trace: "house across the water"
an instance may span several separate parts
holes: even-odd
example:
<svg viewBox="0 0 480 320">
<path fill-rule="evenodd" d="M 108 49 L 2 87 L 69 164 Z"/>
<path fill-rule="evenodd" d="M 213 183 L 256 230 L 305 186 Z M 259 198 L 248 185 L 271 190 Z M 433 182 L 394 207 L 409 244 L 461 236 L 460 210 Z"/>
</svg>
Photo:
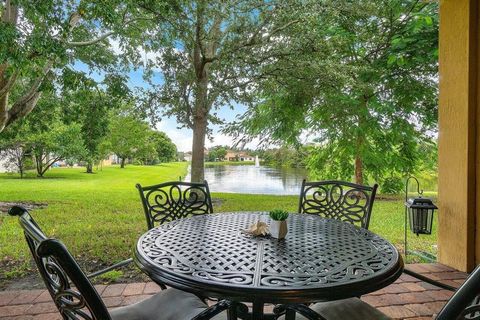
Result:
<svg viewBox="0 0 480 320">
<path fill-rule="evenodd" d="M 255 157 L 244 151 L 238 151 L 228 150 L 225 156 L 224 160 L 227 161 L 255 161 Z"/>
</svg>

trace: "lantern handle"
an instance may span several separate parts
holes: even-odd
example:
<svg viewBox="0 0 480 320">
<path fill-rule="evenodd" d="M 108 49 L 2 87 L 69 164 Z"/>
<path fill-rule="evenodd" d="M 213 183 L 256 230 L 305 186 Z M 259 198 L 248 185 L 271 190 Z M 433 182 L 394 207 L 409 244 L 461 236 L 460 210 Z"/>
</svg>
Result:
<svg viewBox="0 0 480 320">
<path fill-rule="evenodd" d="M 408 197 L 409 183 L 411 179 L 415 180 L 415 181 L 417 184 L 417 192 L 420 197 L 423 195 L 423 189 L 420 189 L 420 185 L 418 180 L 417 178 L 413 176 L 409 176 L 406 181 L 405 192 L 405 202 L 409 201 L 408 200 Z"/>
</svg>

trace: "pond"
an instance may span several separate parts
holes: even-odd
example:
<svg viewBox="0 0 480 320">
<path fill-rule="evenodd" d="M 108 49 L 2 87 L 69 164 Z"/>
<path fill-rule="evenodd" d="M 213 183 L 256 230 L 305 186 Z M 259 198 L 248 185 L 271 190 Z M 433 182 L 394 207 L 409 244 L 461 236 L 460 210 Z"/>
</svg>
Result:
<svg viewBox="0 0 480 320">
<path fill-rule="evenodd" d="M 299 195 L 302 180 L 307 177 L 307 171 L 303 168 L 289 168 L 248 165 L 206 165 L 205 167 L 205 178 L 208 182 L 211 192 L 239 193 L 258 194 L 293 195 Z M 186 181 L 190 181 L 190 171 L 187 176 Z"/>
</svg>

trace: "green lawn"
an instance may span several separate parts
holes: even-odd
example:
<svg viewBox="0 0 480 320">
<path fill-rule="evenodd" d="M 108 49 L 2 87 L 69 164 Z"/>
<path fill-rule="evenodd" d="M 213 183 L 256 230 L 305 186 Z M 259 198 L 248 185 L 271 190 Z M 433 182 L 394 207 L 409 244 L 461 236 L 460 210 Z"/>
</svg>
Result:
<svg viewBox="0 0 480 320">
<path fill-rule="evenodd" d="M 186 174 L 187 162 L 144 167 L 129 165 L 123 170 L 116 166 L 106 167 L 94 174 L 85 174 L 83 168 L 59 168 L 50 170 L 43 179 L 30 176 L 21 181 L 16 175 L 0 174 L 0 201 L 30 201 L 48 203 L 48 208 L 33 211 L 33 215 L 48 236 L 60 238 L 80 261 L 101 264 L 109 264 L 130 257 L 137 238 L 147 229 L 141 205 L 135 185 L 138 182 L 146 185 L 175 179 Z M 0 277 L 13 278 L 28 272 L 30 258 L 17 219 L 0 213 Z M 267 210 L 279 208 L 295 211 L 297 207 L 297 196 L 280 196 L 213 193 L 215 211 Z M 395 199 L 376 201 L 371 221 L 371 230 L 379 234 L 396 244 L 400 249 L 403 245 L 403 201 Z M 436 236 L 417 237 L 410 234 L 411 247 L 434 252 L 433 246 L 436 242 Z"/>
</svg>

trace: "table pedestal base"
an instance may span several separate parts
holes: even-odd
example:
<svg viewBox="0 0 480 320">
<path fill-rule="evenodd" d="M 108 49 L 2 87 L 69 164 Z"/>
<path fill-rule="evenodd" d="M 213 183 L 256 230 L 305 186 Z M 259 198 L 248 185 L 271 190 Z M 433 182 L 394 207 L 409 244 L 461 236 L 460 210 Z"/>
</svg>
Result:
<svg viewBox="0 0 480 320">
<path fill-rule="evenodd" d="M 309 320 L 327 320 L 304 304 L 276 305 L 272 313 L 265 313 L 264 309 L 265 303 L 260 301 L 253 302 L 251 312 L 247 305 L 243 303 L 226 300 L 222 300 L 209 308 L 194 318 L 193 320 L 209 320 L 218 314 L 226 310 L 227 312 L 227 320 L 276 320 L 280 315 L 285 315 L 285 320 L 295 320 L 297 313 Z"/>
</svg>

